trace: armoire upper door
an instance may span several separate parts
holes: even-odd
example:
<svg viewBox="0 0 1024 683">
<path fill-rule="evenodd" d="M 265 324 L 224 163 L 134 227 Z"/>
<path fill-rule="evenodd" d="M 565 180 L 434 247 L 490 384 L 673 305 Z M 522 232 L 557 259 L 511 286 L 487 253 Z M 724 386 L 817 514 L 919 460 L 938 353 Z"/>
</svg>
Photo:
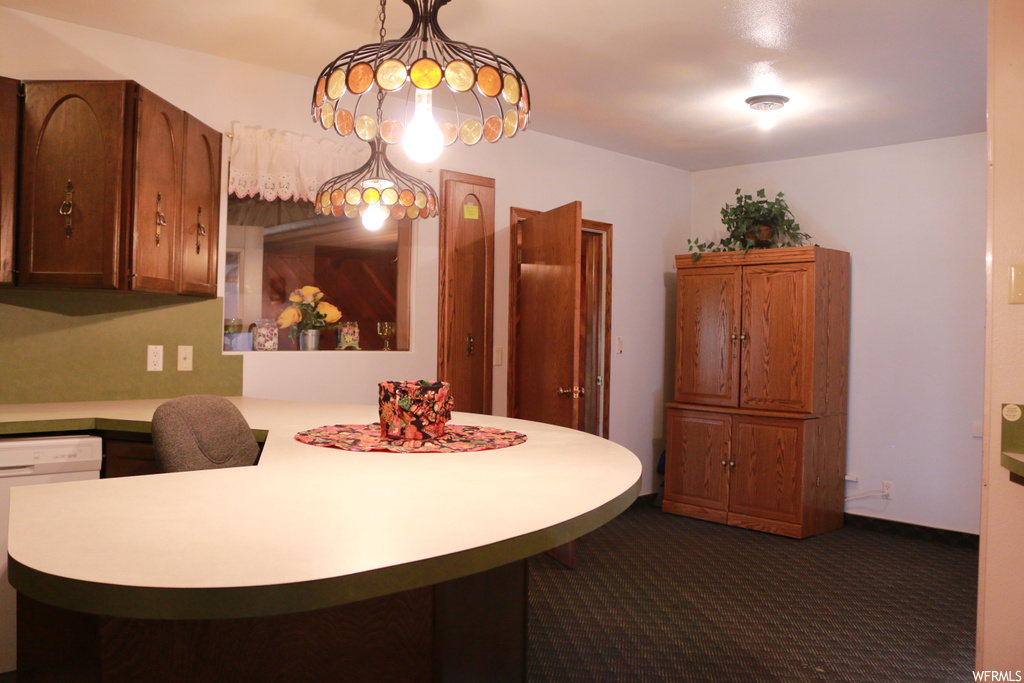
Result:
<svg viewBox="0 0 1024 683">
<path fill-rule="evenodd" d="M 814 263 L 798 263 L 745 266 L 743 270 L 741 364 L 742 370 L 740 407 L 791 412 L 811 412 L 813 407 L 814 327 Z"/>
<path fill-rule="evenodd" d="M 675 401 L 682 403 L 736 407 L 739 401 L 739 351 L 742 333 L 740 326 L 741 268 L 736 265 L 679 270 L 677 281 L 677 311 L 675 385 Z"/>
</svg>

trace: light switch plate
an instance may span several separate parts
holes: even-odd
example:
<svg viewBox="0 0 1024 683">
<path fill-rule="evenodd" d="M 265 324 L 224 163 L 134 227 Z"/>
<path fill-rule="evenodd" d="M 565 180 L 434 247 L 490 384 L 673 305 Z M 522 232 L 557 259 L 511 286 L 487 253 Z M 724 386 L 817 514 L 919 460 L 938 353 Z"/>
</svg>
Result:
<svg viewBox="0 0 1024 683">
<path fill-rule="evenodd" d="M 193 367 L 193 347 L 190 345 L 179 345 L 178 347 L 177 367 L 178 371 L 192 371 Z"/>
<path fill-rule="evenodd" d="M 1008 302 L 1012 304 L 1019 304 L 1024 303 L 1024 264 L 1015 264 L 1010 266 L 1009 281 L 1009 297 Z"/>
</svg>

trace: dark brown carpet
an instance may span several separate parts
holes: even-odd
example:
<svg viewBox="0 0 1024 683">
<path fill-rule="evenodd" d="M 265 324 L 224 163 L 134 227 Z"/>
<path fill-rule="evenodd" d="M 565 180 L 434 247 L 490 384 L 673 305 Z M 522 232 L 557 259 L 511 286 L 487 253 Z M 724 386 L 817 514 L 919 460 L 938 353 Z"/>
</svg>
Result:
<svg viewBox="0 0 1024 683">
<path fill-rule="evenodd" d="M 666 514 L 649 504 L 637 504 L 607 525 L 579 540 L 577 568 L 567 569 L 545 554 L 530 560 L 529 681 L 700 681 L 756 683 L 774 681 L 971 681 L 974 661 L 978 550 L 976 543 L 952 543 L 946 534 L 908 534 L 902 530 L 875 530 L 849 523 L 842 529 L 801 541 Z"/>
</svg>

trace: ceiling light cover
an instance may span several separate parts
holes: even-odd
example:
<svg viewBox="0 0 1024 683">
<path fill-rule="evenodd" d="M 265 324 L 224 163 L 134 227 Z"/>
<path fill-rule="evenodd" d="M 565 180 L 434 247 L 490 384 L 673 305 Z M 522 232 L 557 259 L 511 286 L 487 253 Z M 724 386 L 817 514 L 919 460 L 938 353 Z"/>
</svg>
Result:
<svg viewBox="0 0 1024 683">
<path fill-rule="evenodd" d="M 390 217 L 398 220 L 404 218 L 412 219 L 433 217 L 437 215 L 438 201 L 437 194 L 429 184 L 400 171 L 389 162 L 386 155 L 386 146 L 372 139 L 369 143 L 371 154 L 367 162 L 355 170 L 330 179 L 319 188 L 316 204 L 316 213 L 324 215 L 345 216 L 351 218 L 361 215 L 368 209 L 382 207 L 389 211 Z"/>
<path fill-rule="evenodd" d="M 399 143 L 410 121 L 412 105 L 416 93 L 430 93 L 439 107 L 452 110 L 454 116 L 443 115 L 438 123 L 446 147 L 458 141 L 473 146 L 482 139 L 493 143 L 504 137 L 510 138 L 527 127 L 530 119 L 530 97 L 526 81 L 510 61 L 486 49 L 451 40 L 443 33 L 437 22 L 438 9 L 450 0 L 403 0 L 413 11 L 412 25 L 401 38 L 366 45 L 342 54 L 323 69 L 317 80 L 312 100 L 312 118 L 324 128 L 345 136 L 355 133 L 360 139 L 390 144 Z M 404 121 L 383 116 L 376 97 L 382 94 L 384 100 L 403 91 L 406 102 Z"/>
<path fill-rule="evenodd" d="M 774 111 L 782 108 L 789 101 L 789 97 L 778 95 L 761 95 L 747 98 L 745 101 L 752 109 L 759 111 Z"/>
</svg>

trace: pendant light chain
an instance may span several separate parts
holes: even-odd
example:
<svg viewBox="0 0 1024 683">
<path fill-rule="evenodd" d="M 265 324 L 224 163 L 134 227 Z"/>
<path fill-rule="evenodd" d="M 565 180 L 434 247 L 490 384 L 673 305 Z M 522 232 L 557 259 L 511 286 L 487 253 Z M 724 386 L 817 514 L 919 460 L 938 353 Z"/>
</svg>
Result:
<svg viewBox="0 0 1024 683">
<path fill-rule="evenodd" d="M 380 0 L 380 10 L 379 15 L 380 27 L 379 31 L 380 43 L 380 48 L 383 52 L 383 48 L 386 36 L 386 0 Z M 378 125 L 382 120 L 382 106 L 385 94 L 382 88 L 378 88 L 377 97 L 377 119 Z"/>
</svg>

